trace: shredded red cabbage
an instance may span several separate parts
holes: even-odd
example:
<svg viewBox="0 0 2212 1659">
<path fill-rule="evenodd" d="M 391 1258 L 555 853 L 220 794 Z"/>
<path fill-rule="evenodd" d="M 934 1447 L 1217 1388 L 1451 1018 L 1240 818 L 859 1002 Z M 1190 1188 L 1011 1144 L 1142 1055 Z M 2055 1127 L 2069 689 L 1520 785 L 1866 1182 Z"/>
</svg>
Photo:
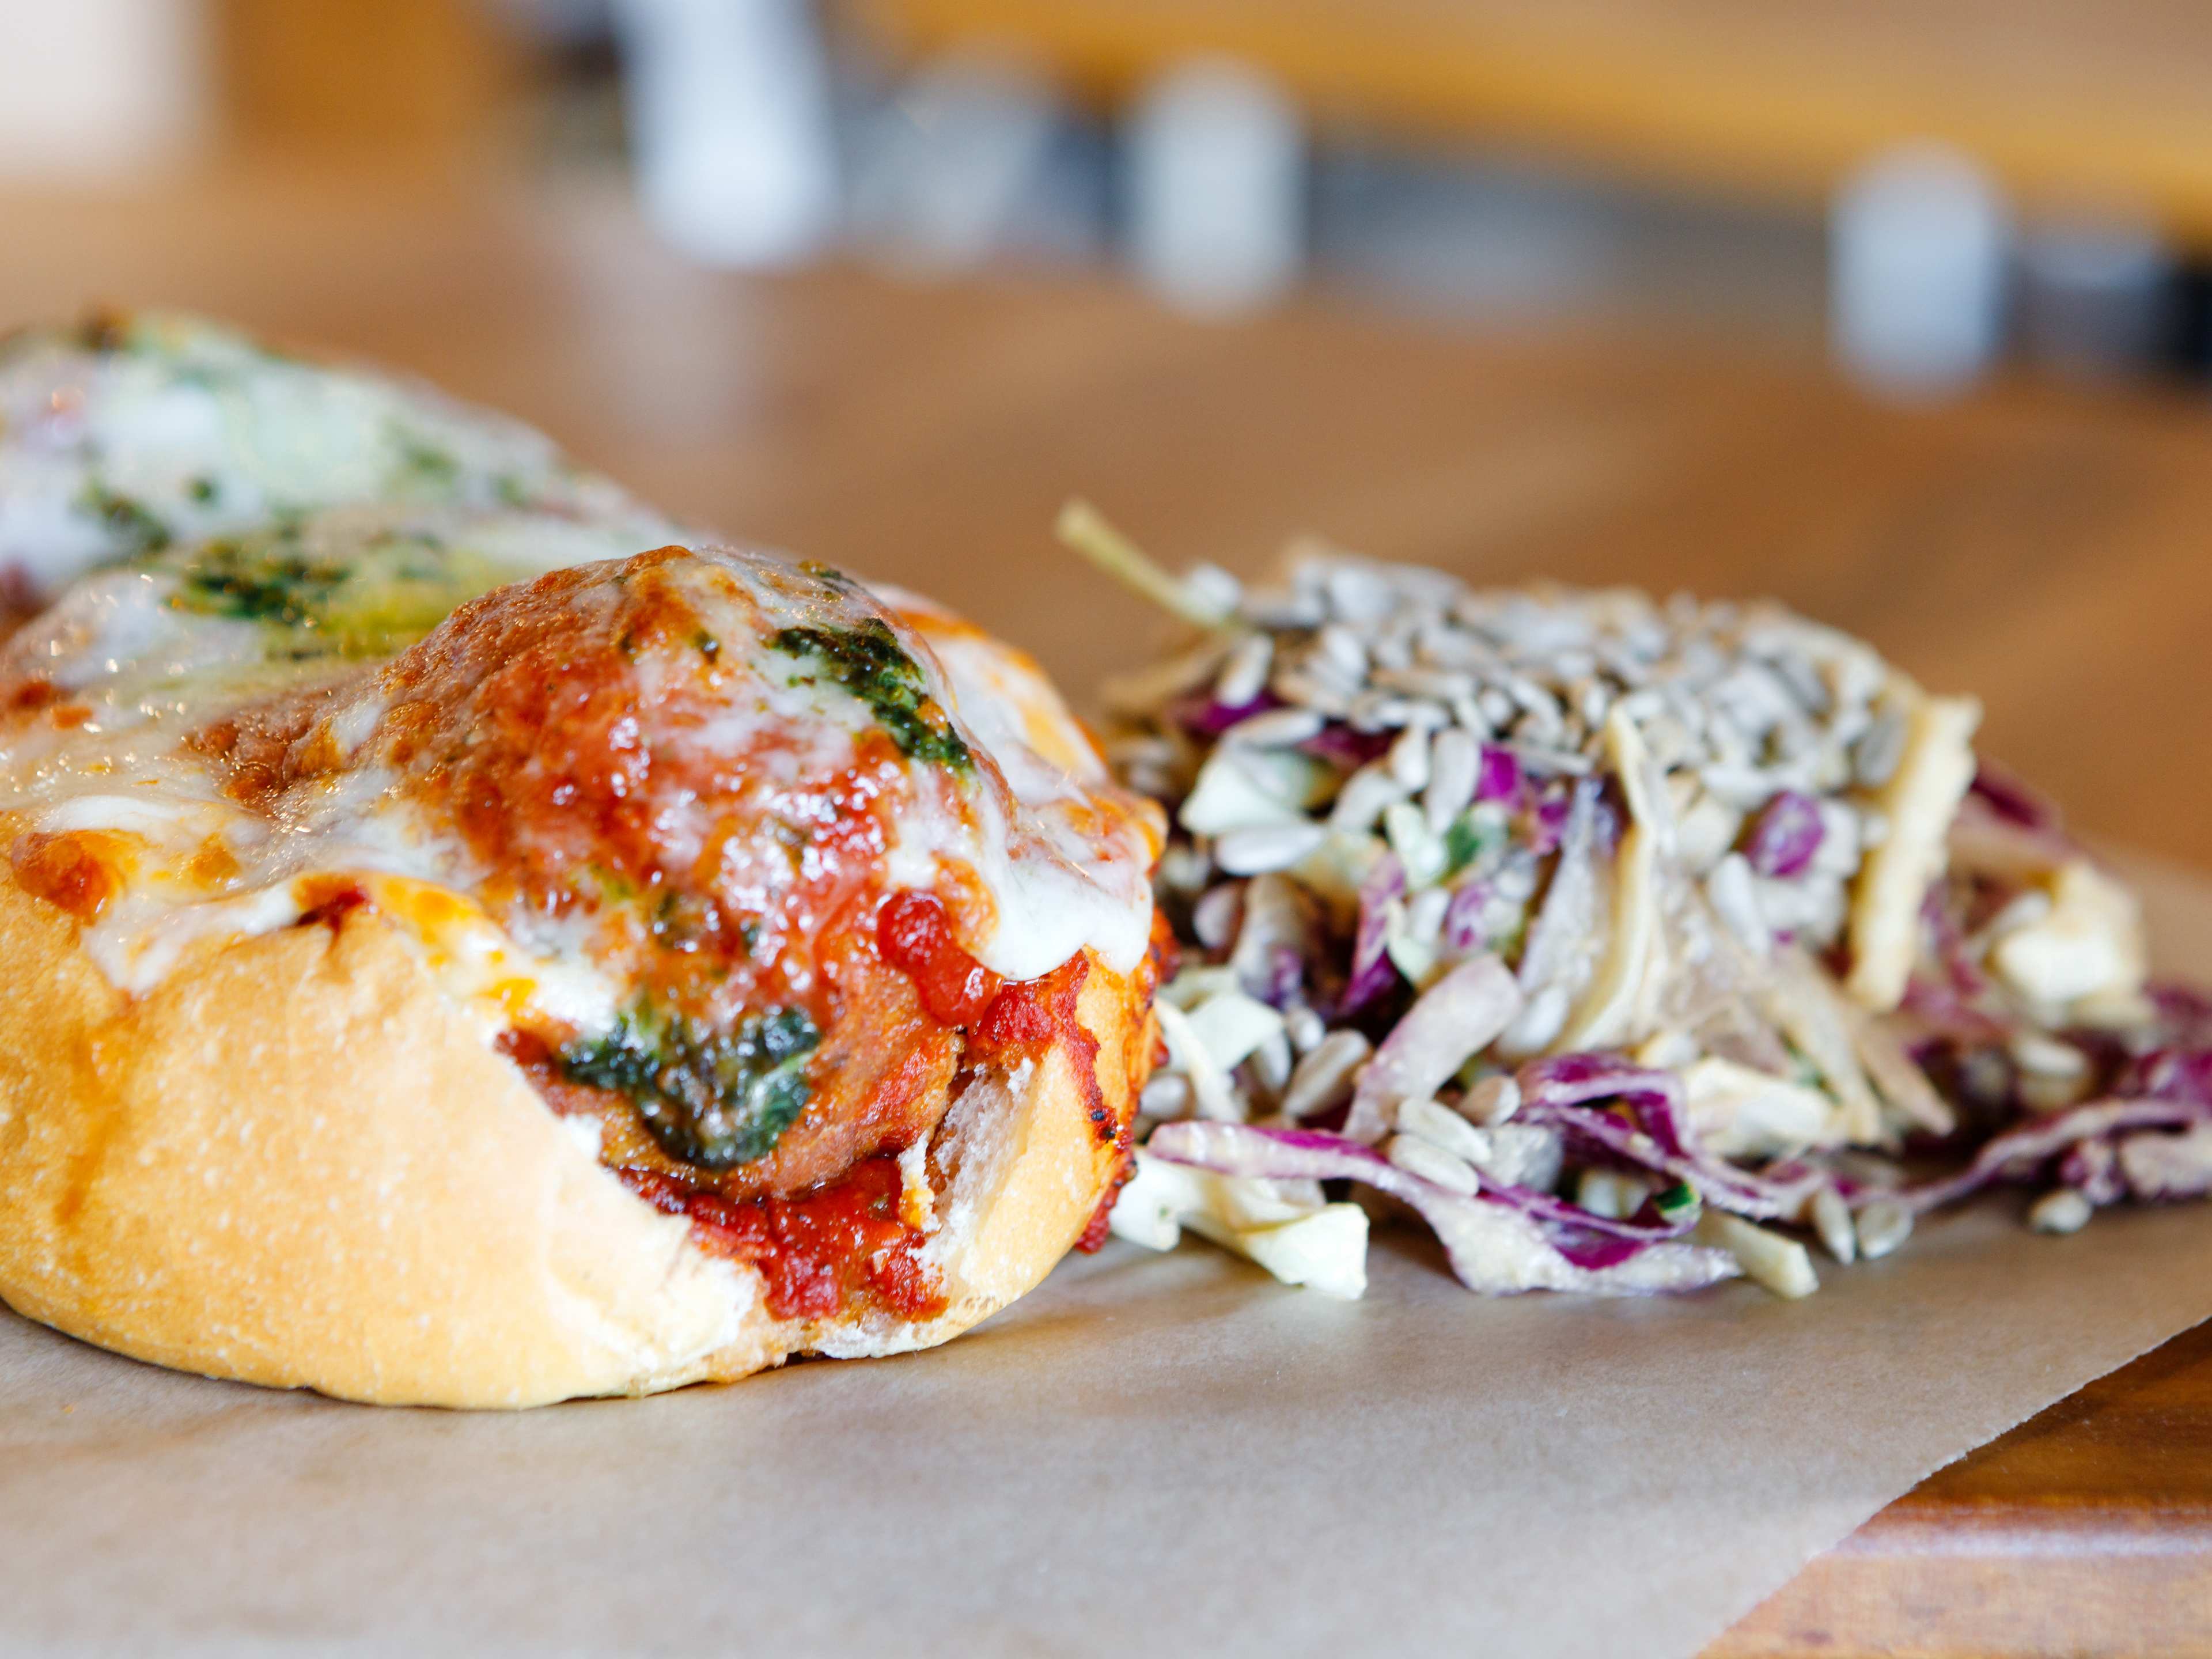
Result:
<svg viewBox="0 0 2212 1659">
<path fill-rule="evenodd" d="M 2063 833 L 2061 817 L 2055 805 L 2021 780 L 1984 759 L 1979 759 L 1970 787 L 1971 794 L 1987 805 L 1998 817 L 2023 828 L 2040 832 Z"/>
<path fill-rule="evenodd" d="M 1285 706 L 1281 699 L 1265 689 L 1243 703 L 1228 703 L 1206 695 L 1192 696 L 1179 702 L 1170 710 L 1170 717 L 1193 737 L 1203 739 L 1214 739 L 1244 720 Z"/>
<path fill-rule="evenodd" d="M 1446 912 L 1440 935 L 1446 949 L 1455 954 L 1465 954 L 1480 948 L 1486 942 L 1481 915 L 1492 893 L 1487 883 L 1470 881 L 1454 890 Z"/>
<path fill-rule="evenodd" d="M 1161 1125 L 1147 1144 L 1152 1155 L 1225 1176 L 1271 1179 L 1355 1179 L 1413 1207 L 1435 1231 L 1461 1281 L 1476 1291 L 1504 1295 L 1541 1288 L 1602 1294 L 1643 1294 L 1701 1288 L 1741 1272 L 1728 1252 L 1679 1242 L 1689 1222 L 1648 1224 L 1609 1221 L 1528 1189 L 1487 1182 L 1473 1196 L 1453 1192 L 1401 1169 L 1371 1147 L 1324 1132 L 1188 1120 Z"/>
<path fill-rule="evenodd" d="M 2115 1146 L 2110 1139 L 2099 1138 L 2080 1141 L 2066 1152 L 2058 1166 L 2059 1182 L 2082 1194 L 2094 1205 L 2101 1206 L 2118 1201 L 2125 1194 L 2126 1182 L 2120 1170 Z"/>
<path fill-rule="evenodd" d="M 1386 950 L 1389 905 L 1403 896 L 1406 887 L 1403 868 L 1395 854 L 1385 853 L 1377 860 L 1359 888 L 1358 923 L 1351 971 L 1338 1012 L 1340 1016 L 1354 1013 L 1391 989 L 1398 982 L 1398 973 Z"/>
<path fill-rule="evenodd" d="M 1757 816 L 1744 844 L 1744 855 L 1754 871 L 1762 877 L 1787 879 L 1799 875 L 1809 866 L 1822 844 L 1824 828 L 1819 805 L 1811 797 L 1796 790 L 1784 790 L 1772 797 Z"/>
<path fill-rule="evenodd" d="M 2179 1046 L 2155 1048 L 2131 1060 L 2115 1085 L 2114 1093 L 2177 1101 L 2212 1109 L 2212 1049 Z"/>
<path fill-rule="evenodd" d="M 1475 795 L 1478 802 L 1508 804 L 1518 803 L 1522 789 L 1523 777 L 1519 760 L 1510 750 L 1494 745 L 1486 745 L 1481 751 Z"/>
<path fill-rule="evenodd" d="M 1512 975 L 1496 957 L 1486 954 L 1459 963 L 1422 993 L 1378 1047 L 1361 1074 L 1344 1133 L 1363 1142 L 1380 1139 L 1388 1127 L 1387 1110 L 1401 1101 L 1431 1097 L 1472 1056 L 1495 1039 L 1522 1009 L 1522 996 Z"/>
<path fill-rule="evenodd" d="M 2143 990 L 2157 1011 L 2161 1029 L 2180 1044 L 2191 1047 L 2212 1046 L 2212 998 L 2192 988 L 2167 981 L 2151 981 Z"/>
<path fill-rule="evenodd" d="M 1572 784 L 1565 780 L 1556 780 L 1539 792 L 1533 809 L 1528 840 L 1531 851 L 1540 857 L 1548 856 L 1559 848 L 1577 797 Z"/>
<path fill-rule="evenodd" d="M 1348 773 L 1387 754 L 1395 736 L 1391 732 L 1365 732 L 1339 722 L 1331 722 L 1313 736 L 1300 742 L 1297 747 L 1304 752 L 1329 762 Z"/>
<path fill-rule="evenodd" d="M 1928 1211 L 1998 1182 L 2033 1179 L 2045 1166 L 2081 1143 L 2092 1142 L 2130 1130 L 2182 1128 L 2212 1121 L 2212 1106 L 2190 1101 L 2121 1098 L 2103 1100 L 2076 1107 L 1996 1136 L 1984 1145 L 1968 1167 L 1952 1176 L 1904 1190 L 1893 1196 L 1916 1212 Z M 2094 1177 L 2099 1155 L 2084 1152 L 2079 1170 Z M 2085 1194 L 2097 1202 L 2096 1193 L 2084 1188 Z"/>
<path fill-rule="evenodd" d="M 1714 1206 L 1753 1218 L 1793 1218 L 1828 1176 L 1799 1164 L 1765 1177 L 1739 1169 L 1699 1150 L 1686 1121 L 1679 1079 L 1670 1073 L 1636 1066 L 1614 1054 L 1585 1053 L 1529 1062 L 1518 1075 L 1523 1101 L 1516 1121 L 1548 1124 L 1562 1132 L 1571 1152 L 1589 1162 L 1641 1170 L 1686 1183 Z M 1592 1105 L 1595 1102 L 1618 1103 L 1627 1116 Z"/>
</svg>

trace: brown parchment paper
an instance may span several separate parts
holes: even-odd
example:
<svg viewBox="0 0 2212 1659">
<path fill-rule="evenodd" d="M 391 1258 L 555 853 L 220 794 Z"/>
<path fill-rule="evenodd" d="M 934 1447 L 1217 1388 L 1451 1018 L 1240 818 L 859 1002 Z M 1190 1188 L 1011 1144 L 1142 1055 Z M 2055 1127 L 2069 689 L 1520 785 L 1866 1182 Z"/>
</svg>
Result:
<svg viewBox="0 0 2212 1659">
<path fill-rule="evenodd" d="M 1825 1276 L 1819 1296 L 1790 1305 L 1744 1285 L 1673 1302 L 1480 1301 L 1460 1291 L 1417 1237 L 1378 1248 L 1368 1299 L 1349 1305 L 1285 1289 L 1202 1245 L 1158 1258 L 1122 1246 L 1066 1265 L 1037 1293 L 944 1351 L 890 1361 L 803 1365 L 729 1388 L 501 1416 L 375 1410 L 161 1373 L 0 1315 L 0 1646 L 16 1650 L 1115 1655 L 1346 1653 L 1687 1656 L 1924 1474 L 2212 1312 L 2212 1206 L 2107 1216 L 2071 1240 L 2032 1236 L 2007 1200 L 1924 1226 L 1901 1257 Z M 2212 887 L 2153 871 L 2152 910 L 2166 962 L 2212 977 Z"/>
</svg>

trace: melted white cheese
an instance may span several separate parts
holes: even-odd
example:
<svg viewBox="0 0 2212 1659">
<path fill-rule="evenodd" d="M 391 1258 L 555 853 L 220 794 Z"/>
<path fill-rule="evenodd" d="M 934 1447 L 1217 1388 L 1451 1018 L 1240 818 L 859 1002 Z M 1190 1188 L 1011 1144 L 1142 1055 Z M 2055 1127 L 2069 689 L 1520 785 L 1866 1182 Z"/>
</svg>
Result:
<svg viewBox="0 0 2212 1659">
<path fill-rule="evenodd" d="M 1127 802 L 1128 811 L 1101 811 L 1097 791 L 1109 787 L 1105 764 L 1042 672 L 1025 657 L 909 594 L 888 587 L 881 592 L 926 642 L 945 672 L 957 718 L 996 763 L 1018 807 L 1017 822 L 1007 823 L 993 799 L 977 843 L 977 872 L 996 902 L 994 925 L 984 937 L 963 942 L 986 966 L 1010 979 L 1028 979 L 1049 971 L 1086 945 L 1118 973 L 1133 971 L 1148 947 L 1152 910 L 1149 872 L 1164 830 L 1146 803 Z"/>
<path fill-rule="evenodd" d="M 376 734 L 385 701 L 379 677 L 334 651 L 343 617 L 317 631 L 210 613 L 222 598 L 191 588 L 194 554 L 185 550 L 141 568 L 95 572 L 0 652 L 0 684 L 40 676 L 72 705 L 72 722 L 33 715 L 0 731 L 1 835 L 95 831 L 121 890 L 80 933 L 88 954 L 120 990 L 144 993 L 196 950 L 295 924 L 337 876 L 359 884 L 489 1036 L 529 1015 L 590 1033 L 611 1024 L 622 994 L 591 963 L 586 928 L 534 915 L 494 919 L 471 897 L 484 877 L 455 834 L 430 823 L 397 778 L 368 757 L 287 791 L 269 816 L 249 811 L 222 793 L 212 763 L 186 745 L 188 735 L 270 693 L 353 673 L 319 728 L 342 756 L 352 757 Z M 1040 675 L 1014 655 L 935 614 L 922 620 L 942 656 L 915 653 L 932 690 L 990 766 L 913 765 L 914 797 L 896 815 L 892 884 L 932 888 L 948 868 L 988 896 L 989 926 L 967 946 L 1008 979 L 1034 978 L 1088 946 L 1119 972 L 1135 969 L 1148 942 L 1156 824 L 1105 785 L 1103 764 Z M 757 672 L 733 678 L 732 698 L 682 738 L 696 753 L 748 756 L 748 785 L 802 793 L 848 768 L 873 716 L 861 699 L 766 642 L 775 629 L 822 615 L 793 599 L 787 572 L 753 555 L 708 555 L 738 576 L 755 606 L 748 655 Z M 635 526 L 586 526 L 564 518 L 437 508 L 308 520 L 302 543 L 341 566 L 349 545 L 367 557 L 403 530 L 468 573 L 524 576 L 511 552 L 550 546 L 607 557 L 635 550 Z M 709 805 L 678 799 L 656 823 L 672 858 L 696 857 L 714 828 Z M 744 889 L 742 864 L 725 866 L 720 879 Z"/>
<path fill-rule="evenodd" d="M 389 776 L 373 768 L 337 772 L 320 788 L 289 797 L 279 816 L 264 818 L 223 794 L 210 762 L 185 745 L 187 736 L 258 697 L 346 672 L 343 660 L 309 649 L 319 642 L 291 629 L 180 607 L 177 570 L 161 567 L 94 572 L 0 651 L 0 681 L 38 674 L 85 715 L 60 726 L 37 716 L 0 730 L 0 811 L 14 818 L 0 836 L 95 831 L 121 889 L 79 935 L 88 953 L 118 990 L 147 992 L 195 949 L 292 926 L 315 899 L 310 878 L 356 877 L 465 1004 L 478 1008 L 488 1030 L 505 1028 L 525 1005 L 589 1030 L 612 1020 L 613 991 L 563 952 L 520 947 L 465 895 L 474 872 L 458 843 L 428 829 Z M 349 515 L 345 535 L 374 539 L 403 521 L 438 538 L 471 569 L 484 568 L 477 526 L 514 539 L 527 515 L 505 512 L 489 518 L 441 509 L 373 520 Z M 332 714 L 329 727 L 340 745 L 357 745 L 374 726 L 382 701 L 370 676 Z M 635 550 L 632 524 L 598 532 L 599 557 Z M 547 522 L 563 548 L 576 549 L 583 528 L 562 518 Z"/>
<path fill-rule="evenodd" d="M 316 365 L 273 353 L 227 331 L 183 318 L 132 318 L 97 339 L 82 330 L 27 331 L 0 340 L 0 575 L 45 599 L 91 567 L 169 544 L 248 529 L 281 515 L 351 502 L 407 501 L 483 507 L 526 505 L 599 520 L 638 511 L 617 486 L 573 467 L 546 437 L 514 421 L 455 404 L 433 390 L 364 371 Z M 543 550 L 535 569 L 599 555 Z"/>
</svg>

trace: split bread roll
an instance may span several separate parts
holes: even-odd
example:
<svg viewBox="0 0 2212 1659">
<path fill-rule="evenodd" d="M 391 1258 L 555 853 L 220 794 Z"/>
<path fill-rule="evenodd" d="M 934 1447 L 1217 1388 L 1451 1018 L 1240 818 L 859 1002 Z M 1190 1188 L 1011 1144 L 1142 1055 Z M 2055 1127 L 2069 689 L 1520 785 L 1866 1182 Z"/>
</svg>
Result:
<svg viewBox="0 0 2212 1659">
<path fill-rule="evenodd" d="M 666 547 L 495 586 L 531 526 L 507 509 L 414 507 L 308 516 L 262 538 L 186 545 L 85 578 L 0 653 L 0 1297 L 22 1313 L 100 1346 L 178 1369 L 377 1402 L 504 1407 L 738 1377 L 797 1354 L 884 1355 L 941 1343 L 1022 1294 L 1087 1230 L 1124 1174 L 1135 1099 L 1152 1060 L 1156 814 L 1108 782 L 1098 754 L 1030 661 L 923 603 L 746 552 Z M 489 586 L 404 651 L 416 623 Z"/>
<path fill-rule="evenodd" d="M 179 1370 L 379 1403 L 512 1407 L 739 1377 L 803 1352 L 858 1358 L 929 1347 L 958 1334 L 1034 1286 L 1076 1240 L 1108 1189 L 1119 1152 L 1096 1133 L 1073 1047 L 1056 1044 L 1025 1073 L 978 1078 L 952 1104 L 933 1145 L 932 1203 L 942 1223 L 927 1247 L 946 1304 L 933 1317 L 775 1318 L 753 1269 L 701 1248 L 688 1221 L 641 1202 L 568 1133 L 511 1063 L 483 1045 L 388 924 L 359 911 L 337 930 L 296 927 L 212 951 L 143 1000 L 118 994 L 82 953 L 66 916 L 0 881 L 0 954 L 11 964 L 0 1014 L 0 1295 L 21 1313 L 98 1346 Z M 1086 986 L 1080 1006 L 1108 1109 L 1126 1123 L 1147 1042 L 1144 1002 L 1133 982 L 1103 974 Z"/>
</svg>

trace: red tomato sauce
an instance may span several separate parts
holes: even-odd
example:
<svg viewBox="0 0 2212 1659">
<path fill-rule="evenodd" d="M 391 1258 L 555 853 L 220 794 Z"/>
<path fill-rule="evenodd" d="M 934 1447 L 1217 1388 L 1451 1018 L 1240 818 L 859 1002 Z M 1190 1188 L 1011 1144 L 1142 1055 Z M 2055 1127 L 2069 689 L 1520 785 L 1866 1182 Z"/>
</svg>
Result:
<svg viewBox="0 0 2212 1659">
<path fill-rule="evenodd" d="M 908 890 L 893 894 L 880 908 L 877 927 L 878 949 L 884 960 L 909 975 L 929 1013 L 944 1024 L 958 1028 L 971 1025 L 982 1017 L 999 996 L 1006 981 L 970 957 L 955 940 L 945 904 L 933 894 Z"/>
<path fill-rule="evenodd" d="M 923 1320 L 942 1313 L 948 1304 L 933 1276 L 916 1255 L 925 1237 L 901 1218 L 902 1180 L 896 1158 L 879 1156 L 863 1160 L 842 1176 L 799 1197 L 733 1201 L 715 1193 L 690 1189 L 672 1177 L 650 1170 L 628 1168 L 617 1172 L 639 1194 L 665 1212 L 687 1216 L 703 1249 L 757 1267 L 766 1285 L 768 1308 L 780 1319 L 822 1317 L 869 1302 L 907 1320 Z"/>
</svg>

